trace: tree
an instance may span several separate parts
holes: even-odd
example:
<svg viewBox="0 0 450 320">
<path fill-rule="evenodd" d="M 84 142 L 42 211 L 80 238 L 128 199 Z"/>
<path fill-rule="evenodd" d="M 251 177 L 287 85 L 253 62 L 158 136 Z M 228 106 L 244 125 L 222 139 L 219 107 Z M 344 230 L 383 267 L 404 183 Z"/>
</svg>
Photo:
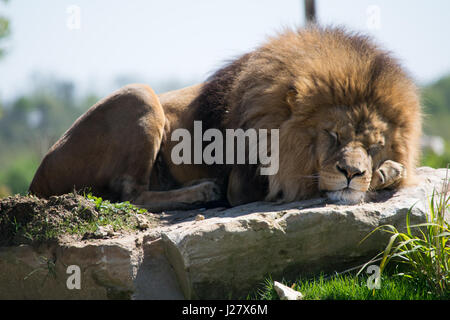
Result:
<svg viewBox="0 0 450 320">
<path fill-rule="evenodd" d="M 1 15 L 0 16 L 0 59 L 5 53 L 5 49 L 1 47 L 2 40 L 9 36 L 10 32 L 10 24 L 9 20 L 5 17 Z M 2 118 L 3 114 L 3 107 L 1 101 L 0 102 L 0 119 Z M 6 2 L 9 0 L 0 0 L 1 1 Z"/>
<path fill-rule="evenodd" d="M 2 42 L 2 41 L 10 35 L 10 24 L 9 20 L 5 17 L 0 15 L 0 45 Z M 5 54 L 5 50 L 1 45 L 0 47 L 0 58 Z M 0 0 L 6 3 L 9 0 Z"/>
</svg>

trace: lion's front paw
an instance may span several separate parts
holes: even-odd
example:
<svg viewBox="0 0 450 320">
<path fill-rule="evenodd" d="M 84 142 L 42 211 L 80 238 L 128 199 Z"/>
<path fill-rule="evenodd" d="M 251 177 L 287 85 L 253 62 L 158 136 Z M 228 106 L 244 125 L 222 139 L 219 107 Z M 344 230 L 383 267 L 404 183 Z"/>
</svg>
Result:
<svg viewBox="0 0 450 320">
<path fill-rule="evenodd" d="M 214 182 L 210 181 L 204 181 L 206 182 L 202 182 L 195 186 L 197 196 L 193 198 L 196 199 L 196 202 L 205 202 L 216 201 L 221 199 L 221 190 L 219 186 Z"/>
<path fill-rule="evenodd" d="M 371 184 L 370 186 L 372 190 L 378 190 L 390 187 L 394 185 L 399 182 L 406 177 L 407 172 L 405 167 L 401 164 L 397 162 L 391 160 L 387 160 L 376 170 L 374 172 L 372 176 Z"/>
</svg>

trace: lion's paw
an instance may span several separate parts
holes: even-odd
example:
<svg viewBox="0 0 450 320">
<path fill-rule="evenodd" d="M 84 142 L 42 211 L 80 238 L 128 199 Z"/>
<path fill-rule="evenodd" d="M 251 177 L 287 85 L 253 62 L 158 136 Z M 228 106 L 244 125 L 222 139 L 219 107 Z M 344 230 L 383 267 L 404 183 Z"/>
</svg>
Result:
<svg viewBox="0 0 450 320">
<path fill-rule="evenodd" d="M 397 162 L 391 160 L 387 160 L 376 170 L 374 172 L 372 177 L 371 186 L 372 190 L 378 190 L 390 187 L 399 182 L 406 177 L 407 172 L 405 166 Z"/>
<path fill-rule="evenodd" d="M 214 182 L 210 181 L 205 181 L 195 185 L 196 192 L 196 196 L 192 197 L 195 198 L 195 202 L 207 202 L 220 200 L 222 195 L 221 194 L 221 190 L 219 186 Z"/>
</svg>

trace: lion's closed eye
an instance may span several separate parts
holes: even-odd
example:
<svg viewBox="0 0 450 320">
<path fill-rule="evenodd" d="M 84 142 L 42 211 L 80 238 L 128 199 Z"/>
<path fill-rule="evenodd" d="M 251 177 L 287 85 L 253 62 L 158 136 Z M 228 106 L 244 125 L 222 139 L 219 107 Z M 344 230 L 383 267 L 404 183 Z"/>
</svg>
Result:
<svg viewBox="0 0 450 320">
<path fill-rule="evenodd" d="M 334 131 L 324 130 L 330 138 L 333 144 L 334 144 L 338 146 L 340 145 L 340 138 L 338 133 Z"/>
<path fill-rule="evenodd" d="M 383 149 L 384 145 L 377 143 L 378 144 L 373 144 L 368 147 L 368 153 L 373 156 L 374 155 L 375 155 Z"/>
</svg>

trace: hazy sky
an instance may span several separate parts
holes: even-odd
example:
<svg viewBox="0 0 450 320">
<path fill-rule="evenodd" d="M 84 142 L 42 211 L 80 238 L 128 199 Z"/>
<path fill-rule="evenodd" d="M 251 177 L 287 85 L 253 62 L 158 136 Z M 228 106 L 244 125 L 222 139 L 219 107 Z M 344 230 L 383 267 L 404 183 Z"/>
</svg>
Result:
<svg viewBox="0 0 450 320">
<path fill-rule="evenodd" d="M 201 81 L 227 60 L 252 49 L 263 41 L 265 37 L 282 28 L 303 25 L 303 0 L 163 0 L 109 0 L 10 0 L 7 5 L 0 4 L 0 12 L 11 19 L 12 35 L 7 43 L 9 54 L 0 63 L 0 97 L 8 99 L 28 90 L 32 73 L 40 73 L 74 81 L 83 90 L 92 90 L 103 95 L 116 87 L 116 77 L 127 75 L 130 81 L 144 81 L 151 85 L 164 80 L 179 79 L 186 83 Z M 396 55 L 411 72 L 419 83 L 428 83 L 450 72 L 450 0 L 436 0 L 317 0 L 319 22 L 327 24 L 342 24 L 356 30 L 372 34 L 382 44 Z M 73 4 L 80 9 L 80 29 L 70 29 L 67 23 L 76 23 L 68 9 Z"/>
</svg>

